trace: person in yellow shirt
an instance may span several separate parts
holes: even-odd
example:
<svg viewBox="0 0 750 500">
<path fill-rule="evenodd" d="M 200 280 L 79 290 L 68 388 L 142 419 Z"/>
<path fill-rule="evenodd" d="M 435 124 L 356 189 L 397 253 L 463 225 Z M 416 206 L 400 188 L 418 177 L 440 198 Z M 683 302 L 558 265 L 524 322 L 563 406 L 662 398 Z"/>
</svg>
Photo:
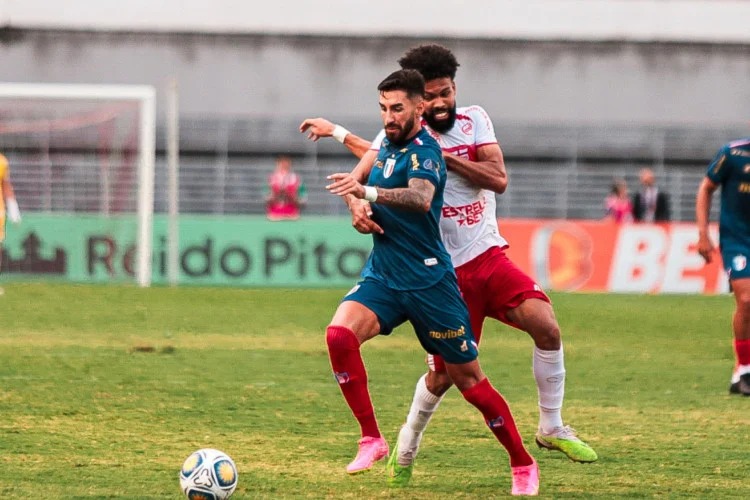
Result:
<svg viewBox="0 0 750 500">
<path fill-rule="evenodd" d="M 15 198 L 13 187 L 10 180 L 10 170 L 8 160 L 4 155 L 0 154 L 0 250 L 2 250 L 2 246 L 5 238 L 5 231 L 6 213 L 8 219 L 12 222 L 18 224 L 21 220 L 21 216 L 18 204 Z M 2 264 L 2 259 L 0 259 L 0 272 Z M 0 289 L 0 294 L 4 293 L 1 287 Z M 3 254 L 0 252 L 0 256 Z"/>
</svg>

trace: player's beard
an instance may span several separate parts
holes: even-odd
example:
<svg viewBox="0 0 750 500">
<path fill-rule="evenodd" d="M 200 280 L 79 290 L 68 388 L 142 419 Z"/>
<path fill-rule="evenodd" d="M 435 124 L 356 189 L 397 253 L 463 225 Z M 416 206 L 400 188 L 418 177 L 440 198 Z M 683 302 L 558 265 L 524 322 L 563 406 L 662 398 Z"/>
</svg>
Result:
<svg viewBox="0 0 750 500">
<path fill-rule="evenodd" d="M 456 105 L 455 105 L 448 109 L 448 118 L 440 121 L 436 120 L 434 116 L 434 109 L 429 112 L 423 114 L 423 118 L 430 128 L 436 132 L 441 133 L 445 133 L 451 130 L 455 124 L 456 116 Z"/>
<path fill-rule="evenodd" d="M 405 123 L 403 127 L 399 127 L 399 131 L 393 131 L 386 129 L 385 133 L 390 142 L 396 146 L 400 146 L 405 144 L 408 138 L 408 134 L 413 130 L 416 122 L 415 118 L 411 118 Z"/>
</svg>

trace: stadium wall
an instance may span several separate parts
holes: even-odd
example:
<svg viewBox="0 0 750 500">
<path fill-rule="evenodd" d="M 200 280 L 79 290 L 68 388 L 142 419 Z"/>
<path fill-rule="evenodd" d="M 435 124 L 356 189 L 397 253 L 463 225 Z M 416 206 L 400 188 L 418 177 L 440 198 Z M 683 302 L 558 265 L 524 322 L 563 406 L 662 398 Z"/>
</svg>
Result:
<svg viewBox="0 0 750 500">
<path fill-rule="evenodd" d="M 453 39 L 437 36 L 415 38 L 399 37 L 338 37 L 328 36 L 93 32 L 14 29 L 5 32 L 0 45 L 0 59 L 3 63 L 3 80 L 17 82 L 51 82 L 149 84 L 159 88 L 158 103 L 166 103 L 164 90 L 173 77 L 179 84 L 182 115 L 204 118 L 238 116 L 264 121 L 296 122 L 307 116 L 324 115 L 347 123 L 378 123 L 376 84 L 397 66 L 396 61 L 407 48 L 424 41 L 443 42 L 455 51 L 461 63 L 458 76 L 459 104 L 482 104 L 495 120 L 526 125 L 670 124 L 712 127 L 746 125 L 750 114 L 750 51 L 746 45 L 721 44 L 554 41 L 528 41 L 489 39 Z"/>
</svg>

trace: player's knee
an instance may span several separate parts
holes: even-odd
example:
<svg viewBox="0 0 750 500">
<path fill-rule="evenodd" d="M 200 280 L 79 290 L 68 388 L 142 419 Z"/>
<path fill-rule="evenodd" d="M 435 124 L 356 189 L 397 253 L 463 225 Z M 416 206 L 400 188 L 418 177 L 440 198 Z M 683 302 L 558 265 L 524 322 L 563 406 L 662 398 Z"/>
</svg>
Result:
<svg viewBox="0 0 750 500">
<path fill-rule="evenodd" d="M 359 342 L 353 332 L 349 329 L 341 326 L 329 325 L 326 330 L 326 342 L 329 350 L 348 349 L 359 349 Z"/>
<path fill-rule="evenodd" d="M 737 306 L 738 310 L 741 314 L 750 315 L 750 290 L 743 292 L 738 294 L 736 298 Z"/>
<path fill-rule="evenodd" d="M 442 396 L 453 384 L 450 378 L 446 372 L 441 372 L 429 371 L 425 380 L 425 384 L 429 392 L 437 396 Z"/>
<path fill-rule="evenodd" d="M 561 333 L 560 328 L 556 321 L 550 321 L 542 324 L 528 332 L 533 337 L 536 347 L 542 350 L 559 350 L 561 345 Z"/>
</svg>

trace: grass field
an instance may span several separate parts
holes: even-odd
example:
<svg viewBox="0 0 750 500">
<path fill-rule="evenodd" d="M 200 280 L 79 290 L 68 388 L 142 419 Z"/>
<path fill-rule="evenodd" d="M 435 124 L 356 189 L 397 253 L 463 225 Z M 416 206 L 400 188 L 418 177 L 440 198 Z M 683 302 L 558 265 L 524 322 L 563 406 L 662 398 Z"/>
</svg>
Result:
<svg viewBox="0 0 750 500">
<path fill-rule="evenodd" d="M 0 301 L 0 494 L 9 498 L 180 498 L 177 475 L 184 458 L 197 447 L 216 447 L 229 453 L 238 465 L 241 480 L 234 498 L 405 498 L 413 499 L 506 497 L 511 489 L 507 457 L 475 411 L 453 390 L 444 401 L 424 439 L 410 488 L 399 491 L 386 489 L 382 467 L 361 476 L 347 477 L 343 468 L 355 454 L 358 429 L 330 372 L 322 333 L 344 290 L 139 289 L 128 287 L 8 284 Z M 537 417 L 535 388 L 531 372 L 531 339 L 495 322 L 486 323 L 481 360 L 486 372 L 510 403 L 523 436 L 541 466 L 543 498 L 748 498 L 750 399 L 726 394 L 733 359 L 730 326 L 733 303 L 730 296 L 646 296 L 554 294 L 553 298 L 563 333 L 568 373 L 564 417 L 601 454 L 598 463 L 583 465 L 532 446 Z M 424 370 L 423 355 L 411 330 L 403 326 L 389 338 L 377 338 L 363 348 L 378 418 L 391 443 L 407 411 L 415 381 Z"/>
</svg>

